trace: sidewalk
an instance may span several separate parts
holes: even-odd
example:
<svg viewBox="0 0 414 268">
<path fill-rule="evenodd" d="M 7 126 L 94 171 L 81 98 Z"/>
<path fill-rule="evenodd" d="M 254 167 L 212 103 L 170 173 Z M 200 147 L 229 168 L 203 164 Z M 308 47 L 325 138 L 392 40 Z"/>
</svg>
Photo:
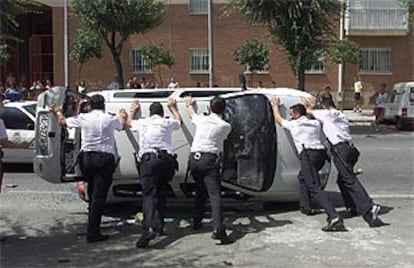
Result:
<svg viewBox="0 0 414 268">
<path fill-rule="evenodd" d="M 373 123 L 375 119 L 375 117 L 373 114 L 373 110 L 371 109 L 363 109 L 362 112 L 353 112 L 353 110 L 343 110 L 343 112 L 348 119 L 351 125 L 369 125 Z"/>
</svg>

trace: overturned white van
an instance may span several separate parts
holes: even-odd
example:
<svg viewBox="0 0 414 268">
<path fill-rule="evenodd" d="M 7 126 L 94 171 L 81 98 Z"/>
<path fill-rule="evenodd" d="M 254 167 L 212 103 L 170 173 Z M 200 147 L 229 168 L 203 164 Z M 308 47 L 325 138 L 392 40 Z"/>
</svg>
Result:
<svg viewBox="0 0 414 268">
<path fill-rule="evenodd" d="M 164 105 L 169 97 L 174 98 L 183 119 L 182 129 L 173 133 L 174 153 L 178 154 L 179 170 L 170 184 L 169 195 L 171 199 L 187 199 L 193 197 L 194 181 L 186 170 L 194 129 L 187 114 L 183 97 L 190 95 L 197 100 L 198 113 L 207 113 L 209 100 L 216 95 L 221 95 L 226 101 L 224 119 L 231 124 L 232 130 L 224 144 L 222 172 L 222 196 L 231 198 L 270 201 L 296 201 L 300 195 L 297 176 L 300 164 L 290 134 L 275 123 L 270 100 L 274 95 L 279 97 L 283 105 L 281 111 L 285 117 L 291 105 L 299 103 L 302 96 L 308 96 L 306 92 L 285 88 L 254 90 L 242 90 L 238 88 L 183 88 L 174 90 L 165 89 L 149 90 L 135 89 L 94 92 L 105 96 L 106 112 L 114 113 L 121 108 L 129 109 L 130 104 L 135 98 L 140 101 L 141 113 L 136 116 L 143 119 L 149 115 L 149 105 L 156 100 Z M 76 114 L 79 95 L 63 88 L 55 88 L 51 91 L 45 93 L 39 97 L 36 121 L 36 148 L 34 160 L 34 169 L 37 175 L 48 181 L 55 183 L 80 181 L 84 179 L 76 162 L 76 158 L 80 147 L 80 129 L 76 129 L 71 132 L 59 126 L 49 106 L 53 103 L 62 104 L 64 115 L 69 116 Z M 108 202 L 117 202 L 137 200 L 141 195 L 141 187 L 134 154 L 139 148 L 130 129 L 116 133 L 116 146 L 120 159 L 108 197 Z M 329 177 L 331 165 L 328 160 L 320 173 L 324 185 Z M 165 110 L 167 117 L 169 112 L 165 105 Z"/>
</svg>

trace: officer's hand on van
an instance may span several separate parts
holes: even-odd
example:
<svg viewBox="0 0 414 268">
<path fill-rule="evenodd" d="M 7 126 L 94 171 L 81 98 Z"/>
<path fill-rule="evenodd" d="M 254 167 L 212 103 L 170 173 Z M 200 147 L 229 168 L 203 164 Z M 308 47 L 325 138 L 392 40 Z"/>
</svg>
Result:
<svg viewBox="0 0 414 268">
<path fill-rule="evenodd" d="M 175 108 L 175 109 L 177 108 L 177 104 L 175 99 L 171 98 L 168 98 L 167 102 L 167 106 L 170 108 Z"/>
<path fill-rule="evenodd" d="M 130 112 L 133 114 L 135 114 L 140 108 L 139 100 L 136 100 L 132 101 L 132 102 L 130 106 Z"/>
<path fill-rule="evenodd" d="M 273 96 L 272 100 L 271 101 L 272 105 L 278 107 L 280 104 L 280 100 L 277 96 Z"/>
<path fill-rule="evenodd" d="M 195 104 L 195 102 L 192 98 L 191 96 L 186 96 L 184 99 L 184 101 L 187 107 L 191 106 L 191 105 Z"/>
</svg>

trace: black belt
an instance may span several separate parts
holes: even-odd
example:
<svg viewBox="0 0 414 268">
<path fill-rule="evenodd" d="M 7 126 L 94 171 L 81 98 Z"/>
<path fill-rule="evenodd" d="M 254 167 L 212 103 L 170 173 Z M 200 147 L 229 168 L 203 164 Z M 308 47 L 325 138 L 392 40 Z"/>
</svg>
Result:
<svg viewBox="0 0 414 268">
<path fill-rule="evenodd" d="M 347 146 L 354 147 L 354 144 L 350 141 L 342 141 L 344 142 L 340 142 L 332 146 L 332 147 L 337 148 L 335 147 Z"/>
<path fill-rule="evenodd" d="M 168 155 L 170 157 L 175 158 L 174 155 L 169 154 L 168 151 L 164 150 L 160 150 L 156 152 L 149 152 L 142 154 L 141 159 L 143 161 L 148 161 L 152 159 L 158 158 L 162 159 L 166 156 Z"/>
<path fill-rule="evenodd" d="M 192 158 L 196 160 L 199 160 L 204 157 L 218 157 L 218 155 L 213 153 L 205 152 L 192 152 L 191 155 Z"/>
</svg>

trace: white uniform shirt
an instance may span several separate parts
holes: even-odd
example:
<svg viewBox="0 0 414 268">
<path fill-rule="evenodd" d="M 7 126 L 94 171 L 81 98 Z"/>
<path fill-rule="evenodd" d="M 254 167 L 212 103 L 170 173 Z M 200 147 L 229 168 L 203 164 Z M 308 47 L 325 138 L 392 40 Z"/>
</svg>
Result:
<svg viewBox="0 0 414 268">
<path fill-rule="evenodd" d="M 217 154 L 217 155 L 223 151 L 223 142 L 227 137 L 231 130 L 231 125 L 218 116 L 217 114 L 212 113 L 207 116 L 195 114 L 193 115 L 192 122 L 196 127 L 196 130 L 191 148 L 191 152 L 201 152 Z"/>
<path fill-rule="evenodd" d="M 155 152 L 158 150 L 165 150 L 172 154 L 172 144 L 171 140 L 172 132 L 180 128 L 180 121 L 173 119 L 163 118 L 158 115 L 152 115 L 151 117 L 143 119 L 137 120 L 133 120 L 131 124 L 131 131 L 138 131 L 138 136 L 136 136 L 140 149 L 139 154 L 141 157 L 144 153 Z"/>
<path fill-rule="evenodd" d="M 314 117 L 322 123 L 323 131 L 326 137 L 333 146 L 341 142 L 349 141 L 349 143 L 352 139 L 350 132 L 349 126 L 349 122 L 345 115 L 341 112 L 335 109 L 328 110 L 313 110 Z"/>
<path fill-rule="evenodd" d="M 316 120 L 311 120 L 304 116 L 302 116 L 295 120 L 282 120 L 281 126 L 289 130 L 293 139 L 297 151 L 299 155 L 303 149 L 303 148 L 308 149 L 323 149 L 325 148 L 321 141 L 321 129 L 320 122 Z"/>
<path fill-rule="evenodd" d="M 115 116 L 105 113 L 101 110 L 93 110 L 88 113 L 83 113 L 76 116 L 67 118 L 66 121 L 67 127 L 81 127 L 81 135 L 82 141 L 81 146 L 81 150 L 85 152 L 101 152 L 110 153 L 115 155 L 115 151 L 114 130 L 122 130 L 122 125 L 119 119 Z"/>
</svg>

